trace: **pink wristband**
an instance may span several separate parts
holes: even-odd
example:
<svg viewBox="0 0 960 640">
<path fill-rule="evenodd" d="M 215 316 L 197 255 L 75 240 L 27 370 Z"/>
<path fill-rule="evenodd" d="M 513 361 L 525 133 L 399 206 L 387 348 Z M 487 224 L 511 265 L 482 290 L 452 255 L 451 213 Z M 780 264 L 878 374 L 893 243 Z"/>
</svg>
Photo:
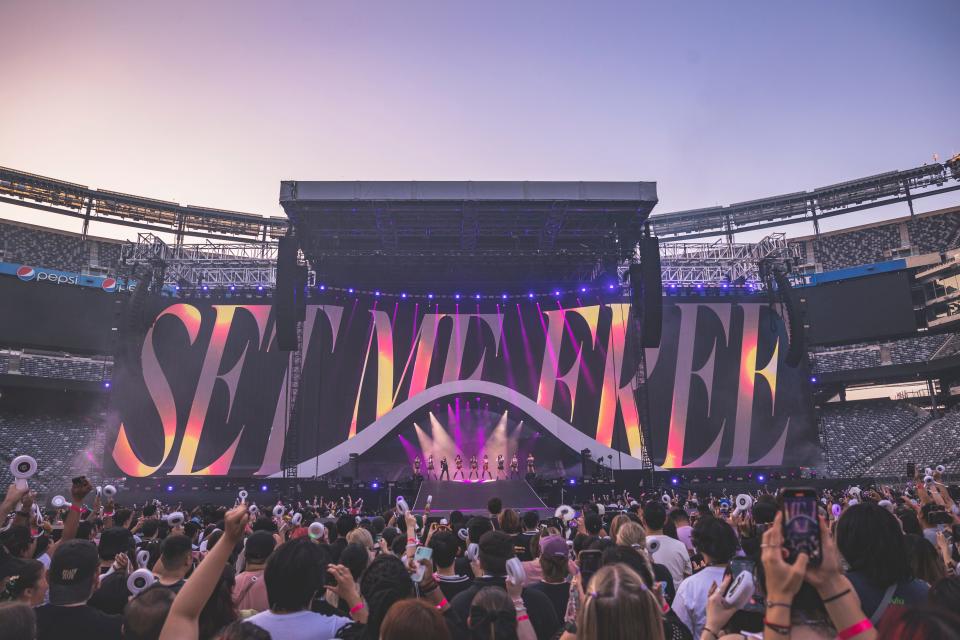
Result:
<svg viewBox="0 0 960 640">
<path fill-rule="evenodd" d="M 437 609 L 441 609 L 448 604 L 448 600 L 444 597 L 436 606 Z"/>
<path fill-rule="evenodd" d="M 848 640 L 872 628 L 873 626 L 870 620 L 866 618 L 837 633 L 837 637 L 841 640 Z"/>
<path fill-rule="evenodd" d="M 365 605 L 363 601 L 361 601 L 356 605 L 349 610 L 349 612 L 351 615 L 363 609 Z"/>
</svg>

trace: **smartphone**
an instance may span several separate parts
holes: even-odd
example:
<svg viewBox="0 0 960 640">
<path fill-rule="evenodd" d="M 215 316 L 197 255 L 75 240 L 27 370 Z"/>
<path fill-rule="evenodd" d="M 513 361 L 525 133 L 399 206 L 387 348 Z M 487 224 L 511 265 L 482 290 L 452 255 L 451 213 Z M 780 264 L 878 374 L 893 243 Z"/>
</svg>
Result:
<svg viewBox="0 0 960 640">
<path fill-rule="evenodd" d="M 602 553 L 598 550 L 582 550 L 578 557 L 581 575 L 581 585 L 585 589 L 593 575 L 598 571 L 601 566 L 601 557 Z"/>
<path fill-rule="evenodd" d="M 740 608 L 740 610 L 757 613 L 761 613 L 765 611 L 765 594 L 762 588 L 763 583 L 758 575 L 756 563 L 751 559 L 744 557 L 734 557 L 730 562 L 728 566 L 727 573 L 734 577 L 724 594 L 728 595 L 736 582 L 738 576 L 742 573 L 749 573 L 753 578 L 754 591 L 753 594 L 746 604 Z"/>
<path fill-rule="evenodd" d="M 802 551 L 808 554 L 810 566 L 818 566 L 821 561 L 821 534 L 818 517 L 817 498 L 816 491 L 811 488 L 788 488 L 783 490 L 781 498 L 782 502 L 784 547 L 788 552 L 787 562 L 793 563 Z"/>
<path fill-rule="evenodd" d="M 432 557 L 433 549 L 429 547 L 421 546 L 416 549 L 414 557 L 414 562 L 417 567 L 416 572 L 411 577 L 412 581 L 419 583 L 425 574 L 426 566 L 419 563 L 424 560 L 430 560 Z"/>
</svg>

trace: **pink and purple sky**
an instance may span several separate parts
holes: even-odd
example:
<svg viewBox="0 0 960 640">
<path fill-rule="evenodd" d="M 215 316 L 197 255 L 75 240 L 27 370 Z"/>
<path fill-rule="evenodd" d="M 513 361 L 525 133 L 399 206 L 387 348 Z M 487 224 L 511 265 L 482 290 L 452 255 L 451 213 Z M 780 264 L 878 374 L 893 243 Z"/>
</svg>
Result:
<svg viewBox="0 0 960 640">
<path fill-rule="evenodd" d="M 0 92 L 0 165 L 107 189 L 204 206 L 281 216 L 278 194 L 281 179 L 657 180 L 661 201 L 654 213 L 738 202 L 911 167 L 960 152 L 960 132 L 954 118 L 960 96 L 955 68 L 960 55 L 960 5 L 955 0 L 755 2 L 325 2 L 168 1 L 157 3 L 9 0 L 0 7 L 0 55 L 5 67 Z M 78 230 L 79 222 L 0 204 L 0 216 Z M 829 229 L 907 213 L 902 205 L 833 219 Z M 919 211 L 958 203 L 952 194 L 918 202 Z M 98 224 L 94 234 L 120 236 L 133 232 Z M 785 227 L 791 237 L 811 232 L 808 225 Z"/>
</svg>

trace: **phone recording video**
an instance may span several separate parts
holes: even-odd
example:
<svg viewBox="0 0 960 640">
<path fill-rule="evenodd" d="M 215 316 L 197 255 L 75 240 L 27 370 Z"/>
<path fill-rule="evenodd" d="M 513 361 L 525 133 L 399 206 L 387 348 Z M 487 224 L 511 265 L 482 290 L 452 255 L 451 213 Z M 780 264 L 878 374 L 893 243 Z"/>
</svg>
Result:
<svg viewBox="0 0 960 640">
<path fill-rule="evenodd" d="M 585 589 L 593 575 L 598 571 L 601 565 L 601 552 L 597 550 L 582 550 L 578 556 L 581 575 L 581 586 Z"/>
<path fill-rule="evenodd" d="M 819 523 L 816 491 L 811 488 L 794 488 L 782 490 L 782 503 L 784 548 L 788 551 L 787 562 L 794 563 L 800 553 L 806 553 L 812 566 L 820 565 L 821 558 L 821 533 Z"/>
</svg>

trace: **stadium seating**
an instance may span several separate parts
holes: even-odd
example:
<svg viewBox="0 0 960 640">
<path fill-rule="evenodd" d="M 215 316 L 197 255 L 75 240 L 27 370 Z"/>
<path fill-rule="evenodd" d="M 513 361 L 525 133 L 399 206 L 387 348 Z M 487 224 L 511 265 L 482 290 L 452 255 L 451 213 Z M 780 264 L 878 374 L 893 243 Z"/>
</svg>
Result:
<svg viewBox="0 0 960 640">
<path fill-rule="evenodd" d="M 825 438 L 825 455 L 824 466 L 826 474 L 831 477 L 853 476 L 859 473 L 892 447 L 919 429 L 930 419 L 928 413 L 907 402 L 882 399 L 842 403 L 828 403 L 821 408 L 820 416 Z"/>
<path fill-rule="evenodd" d="M 832 235 L 825 235 L 814 241 L 816 260 L 825 272 L 853 266 L 880 262 L 891 259 L 884 252 L 900 247 L 902 243 L 897 224 L 889 224 L 865 229 L 849 231 Z"/>
<path fill-rule="evenodd" d="M 80 235 L 70 234 L 7 222 L 0 222 L 0 254 L 5 262 L 18 263 L 66 271 L 81 272 L 92 266 L 113 269 L 119 259 L 121 243 L 98 239 L 84 240 Z"/>
<path fill-rule="evenodd" d="M 68 354 L 35 353 L 30 351 L 0 350 L 0 374 L 16 374 L 36 377 L 93 382 L 102 382 L 112 380 L 113 359 L 106 356 L 85 357 Z M 17 370 L 10 369 L 15 358 L 19 363 Z"/>
<path fill-rule="evenodd" d="M 28 413 L 0 410 L 0 484 L 7 487 L 13 480 L 9 472 L 9 464 L 13 457 L 23 454 L 31 455 L 38 460 L 39 471 L 30 481 L 31 488 L 48 496 L 55 494 L 66 495 L 70 478 L 83 474 L 92 476 L 101 458 L 105 439 L 104 430 L 96 428 L 100 420 L 98 416 L 70 415 L 56 415 L 40 410 Z"/>
<path fill-rule="evenodd" d="M 960 336 L 953 334 L 940 334 L 911 337 L 868 344 L 845 345 L 841 347 L 819 348 L 810 352 L 811 368 L 814 373 L 823 373 L 861 369 L 889 365 L 900 365 L 925 362 L 955 355 L 960 349 Z"/>
<path fill-rule="evenodd" d="M 880 460 L 874 463 L 866 472 L 870 475 L 894 476 L 903 474 L 908 462 L 914 462 L 921 468 L 928 466 L 933 467 L 939 464 L 945 464 L 948 472 L 953 473 L 960 471 L 960 404 L 932 421 L 923 429 Z"/>
<path fill-rule="evenodd" d="M 916 254 L 935 253 L 942 252 L 947 249 L 956 248 L 960 242 L 960 213 L 946 213 L 940 215 L 921 217 L 906 222 L 912 246 Z"/>
<path fill-rule="evenodd" d="M 822 351 L 811 353 L 812 371 L 816 373 L 861 369 L 880 366 L 881 364 L 879 346 L 863 346 L 832 351 Z"/>
</svg>

